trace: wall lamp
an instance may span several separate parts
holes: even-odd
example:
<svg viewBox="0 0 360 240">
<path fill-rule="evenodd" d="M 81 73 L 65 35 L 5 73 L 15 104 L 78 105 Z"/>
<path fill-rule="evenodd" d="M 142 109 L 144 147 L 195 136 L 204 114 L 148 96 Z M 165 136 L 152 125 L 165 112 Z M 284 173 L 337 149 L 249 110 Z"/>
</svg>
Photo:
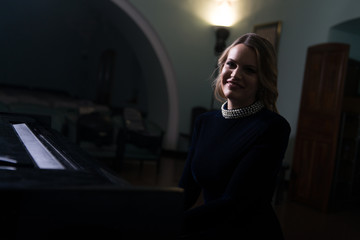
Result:
<svg viewBox="0 0 360 240">
<path fill-rule="evenodd" d="M 232 6 L 232 2 L 235 0 L 218 0 L 216 6 L 213 11 L 211 19 L 211 22 L 215 27 L 216 42 L 214 50 L 215 50 L 215 55 L 218 56 L 223 52 L 226 47 L 226 41 L 228 38 L 230 34 L 229 27 L 234 23 L 235 19 L 235 14 L 234 9 Z"/>
<path fill-rule="evenodd" d="M 216 41 L 214 49 L 215 55 L 218 58 L 223 51 L 225 50 L 226 46 L 226 41 L 230 35 L 230 28 L 236 21 L 236 9 L 232 5 L 233 1 L 234 2 L 238 0 L 217 0 L 216 3 L 211 13 L 210 19 L 210 23 L 215 27 L 215 33 Z M 214 94 L 211 94 L 211 100 L 210 109 L 214 109 Z M 216 76 L 218 72 L 217 64 L 215 64 Z"/>
<path fill-rule="evenodd" d="M 229 28 L 221 26 L 217 26 L 215 31 L 216 41 L 214 51 L 215 49 L 215 55 L 218 56 L 225 50 L 226 46 L 226 41 L 228 38 L 230 34 Z"/>
</svg>

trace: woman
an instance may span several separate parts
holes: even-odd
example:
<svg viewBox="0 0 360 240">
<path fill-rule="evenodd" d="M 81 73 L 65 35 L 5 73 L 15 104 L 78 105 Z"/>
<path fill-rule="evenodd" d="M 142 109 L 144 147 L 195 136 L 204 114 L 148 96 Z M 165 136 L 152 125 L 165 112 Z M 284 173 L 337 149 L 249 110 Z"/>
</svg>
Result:
<svg viewBox="0 0 360 240">
<path fill-rule="evenodd" d="M 244 35 L 239 38 L 223 52 L 218 61 L 219 75 L 214 82 L 215 88 L 215 96 L 224 103 L 219 111 L 208 112 L 199 116 L 196 121 L 187 160 L 179 185 L 184 188 L 185 212 L 182 235 L 183 238 L 219 238 L 258 239 L 263 238 L 282 239 L 282 233 L 281 228 L 271 204 L 272 197 L 278 172 L 281 167 L 290 132 L 290 127 L 287 121 L 277 113 L 276 103 L 277 95 L 277 69 L 275 52 L 270 42 L 256 34 L 250 33 Z M 193 207 L 202 191 L 204 202 L 201 206 Z"/>
</svg>

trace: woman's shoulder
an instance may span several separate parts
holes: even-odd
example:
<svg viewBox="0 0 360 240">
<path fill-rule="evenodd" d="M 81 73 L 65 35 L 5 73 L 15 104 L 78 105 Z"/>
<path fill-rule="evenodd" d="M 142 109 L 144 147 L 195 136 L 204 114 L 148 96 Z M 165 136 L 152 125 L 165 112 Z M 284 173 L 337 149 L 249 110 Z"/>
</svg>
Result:
<svg viewBox="0 0 360 240">
<path fill-rule="evenodd" d="M 220 110 L 212 110 L 205 112 L 197 116 L 196 115 L 195 122 L 195 126 L 217 124 L 219 120 L 220 122 L 222 117 Z"/>
<path fill-rule="evenodd" d="M 221 111 L 219 110 L 212 110 L 205 112 L 201 114 L 198 117 L 197 115 L 197 120 L 200 121 L 205 121 L 215 119 L 221 119 L 222 115 L 221 116 Z"/>
<path fill-rule="evenodd" d="M 210 110 L 206 112 L 205 112 L 198 116 L 204 118 L 209 118 L 221 116 L 221 111 L 219 110 Z"/>
<path fill-rule="evenodd" d="M 288 131 L 292 130 L 291 129 L 290 125 L 286 119 L 281 115 L 265 108 L 256 114 L 250 117 L 243 120 L 243 124 L 247 124 L 244 122 L 248 122 L 250 125 L 250 122 L 263 125 L 265 128 L 272 127 L 270 128 L 276 127 L 274 128 L 278 127 Z M 204 113 L 203 113 L 196 117 L 196 121 L 197 125 L 199 124 L 203 124 L 208 123 L 205 125 L 211 124 L 215 124 L 215 125 L 228 123 L 230 121 L 227 121 L 222 117 L 221 110 L 214 110 L 212 111 L 208 111 Z"/>
<path fill-rule="evenodd" d="M 271 111 L 267 109 L 264 109 L 264 110 L 260 112 L 260 115 L 261 119 L 269 125 L 274 126 L 278 126 L 282 128 L 287 129 L 289 132 L 291 129 L 289 122 L 283 117 L 283 116 L 278 113 Z"/>
</svg>

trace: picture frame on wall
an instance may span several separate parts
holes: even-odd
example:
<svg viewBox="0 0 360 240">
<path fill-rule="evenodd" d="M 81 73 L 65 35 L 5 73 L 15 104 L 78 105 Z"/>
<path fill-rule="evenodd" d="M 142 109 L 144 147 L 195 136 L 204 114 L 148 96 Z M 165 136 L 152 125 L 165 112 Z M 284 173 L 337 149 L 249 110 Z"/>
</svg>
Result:
<svg viewBox="0 0 360 240">
<path fill-rule="evenodd" d="M 282 25 L 282 21 L 277 21 L 275 22 L 267 23 L 263 24 L 259 24 L 254 26 L 253 32 L 261 36 L 270 41 L 273 45 L 276 51 L 278 51 L 278 48 L 281 31 Z"/>
</svg>

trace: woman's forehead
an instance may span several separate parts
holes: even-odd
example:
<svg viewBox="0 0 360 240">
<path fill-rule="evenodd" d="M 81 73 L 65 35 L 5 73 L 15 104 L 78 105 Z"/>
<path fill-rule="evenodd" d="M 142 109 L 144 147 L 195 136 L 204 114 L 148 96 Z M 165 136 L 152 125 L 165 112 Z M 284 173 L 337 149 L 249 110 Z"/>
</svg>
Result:
<svg viewBox="0 0 360 240">
<path fill-rule="evenodd" d="M 255 51 L 250 47 L 249 47 L 244 44 L 237 44 L 229 50 L 229 52 L 227 58 L 240 63 L 245 63 L 248 65 L 252 65 L 257 66 L 257 60 Z"/>
</svg>

